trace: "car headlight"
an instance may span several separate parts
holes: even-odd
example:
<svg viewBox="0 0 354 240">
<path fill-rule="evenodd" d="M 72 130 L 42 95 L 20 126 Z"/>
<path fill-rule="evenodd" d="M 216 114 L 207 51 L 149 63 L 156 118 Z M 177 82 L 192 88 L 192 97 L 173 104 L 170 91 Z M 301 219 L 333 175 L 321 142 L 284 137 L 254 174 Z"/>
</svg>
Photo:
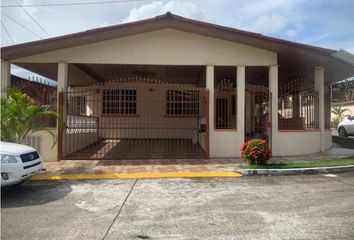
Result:
<svg viewBox="0 0 354 240">
<path fill-rule="evenodd" d="M 18 162 L 15 156 L 13 155 L 5 154 L 1 154 L 1 163 L 16 163 Z"/>
</svg>

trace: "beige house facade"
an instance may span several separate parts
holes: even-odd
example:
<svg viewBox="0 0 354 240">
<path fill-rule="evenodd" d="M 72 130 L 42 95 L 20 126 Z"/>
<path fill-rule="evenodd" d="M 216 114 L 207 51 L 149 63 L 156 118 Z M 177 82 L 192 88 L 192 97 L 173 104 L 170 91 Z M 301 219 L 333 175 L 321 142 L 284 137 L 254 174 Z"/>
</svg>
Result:
<svg viewBox="0 0 354 240">
<path fill-rule="evenodd" d="M 1 73 L 2 86 L 8 86 L 12 64 L 28 69 L 58 82 L 57 108 L 64 121 L 64 129 L 50 129 L 58 135 L 59 143 L 52 149 L 48 143 L 48 135 L 45 131 L 32 133 L 41 139 L 42 154 L 45 160 L 52 161 L 63 159 L 181 158 L 239 158 L 241 145 L 247 140 L 254 138 L 266 139 L 274 156 L 286 156 L 306 154 L 324 151 L 331 147 L 330 116 L 330 92 L 332 83 L 346 78 L 354 74 L 354 66 L 342 60 L 335 51 L 272 38 L 257 34 L 191 20 L 168 13 L 151 19 L 92 30 L 75 34 L 2 48 Z"/>
</svg>

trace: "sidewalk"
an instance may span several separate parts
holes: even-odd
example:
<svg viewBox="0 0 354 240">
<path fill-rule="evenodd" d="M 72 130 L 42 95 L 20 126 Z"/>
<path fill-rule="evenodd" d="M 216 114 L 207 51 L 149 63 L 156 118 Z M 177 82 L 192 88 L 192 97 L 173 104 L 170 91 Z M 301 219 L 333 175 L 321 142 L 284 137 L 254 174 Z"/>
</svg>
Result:
<svg viewBox="0 0 354 240">
<path fill-rule="evenodd" d="M 221 176 L 230 177 L 236 171 L 246 167 L 245 161 L 240 159 L 211 159 L 207 160 L 203 159 L 144 159 L 140 160 L 64 160 L 57 162 L 44 162 L 44 168 L 48 169 L 45 173 L 32 177 L 36 180 L 65 179 L 87 179 L 110 178 L 128 178 L 173 177 L 212 177 Z M 274 157 L 270 159 L 270 163 L 285 162 L 305 162 L 325 159 L 329 159 L 352 156 L 354 155 L 354 150 L 333 147 L 328 152 L 300 156 L 284 157 Z"/>
</svg>

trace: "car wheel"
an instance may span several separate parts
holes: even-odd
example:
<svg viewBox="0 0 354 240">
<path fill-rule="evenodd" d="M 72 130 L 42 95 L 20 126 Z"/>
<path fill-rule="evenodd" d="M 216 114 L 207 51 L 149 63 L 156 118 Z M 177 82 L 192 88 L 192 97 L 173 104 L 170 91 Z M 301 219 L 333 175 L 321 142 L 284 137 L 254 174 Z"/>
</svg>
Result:
<svg viewBox="0 0 354 240">
<path fill-rule="evenodd" d="M 348 136 L 346 131 L 344 127 L 340 127 L 338 130 L 338 135 L 341 137 L 347 137 Z"/>
</svg>

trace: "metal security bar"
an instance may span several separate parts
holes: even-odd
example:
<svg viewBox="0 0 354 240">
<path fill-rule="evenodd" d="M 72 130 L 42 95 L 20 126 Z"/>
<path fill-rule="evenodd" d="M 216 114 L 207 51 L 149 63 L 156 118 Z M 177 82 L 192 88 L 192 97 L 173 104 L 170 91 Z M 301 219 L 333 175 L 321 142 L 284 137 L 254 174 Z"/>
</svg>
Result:
<svg viewBox="0 0 354 240">
<path fill-rule="evenodd" d="M 237 90 L 236 90 L 234 81 L 230 79 L 223 79 L 215 85 L 214 95 L 215 101 L 215 129 L 236 129 L 236 94 Z"/>
<path fill-rule="evenodd" d="M 209 153 L 207 120 L 208 108 L 206 104 L 208 96 L 205 89 L 187 85 L 172 84 L 145 78 L 127 78 L 91 86 L 70 88 L 68 92 L 63 92 L 63 117 L 65 124 L 62 139 L 61 159 L 138 159 L 161 158 L 207 158 Z"/>
<path fill-rule="evenodd" d="M 332 94 L 332 88 L 330 84 L 326 84 L 324 90 L 324 105 L 325 123 L 325 129 L 331 129 L 331 112 Z"/>
<path fill-rule="evenodd" d="M 278 102 L 279 118 L 279 129 L 303 130 L 310 129 L 319 129 L 319 124 L 318 93 L 314 87 L 314 83 L 306 80 L 302 78 L 298 78 L 290 81 L 279 88 L 279 98 Z"/>
<path fill-rule="evenodd" d="M 270 93 L 268 88 L 262 85 L 246 85 L 246 117 L 245 126 L 246 130 L 245 139 L 247 140 L 255 138 L 268 140 L 266 141 L 270 143 L 270 121 L 271 123 L 270 116 Z"/>
</svg>

